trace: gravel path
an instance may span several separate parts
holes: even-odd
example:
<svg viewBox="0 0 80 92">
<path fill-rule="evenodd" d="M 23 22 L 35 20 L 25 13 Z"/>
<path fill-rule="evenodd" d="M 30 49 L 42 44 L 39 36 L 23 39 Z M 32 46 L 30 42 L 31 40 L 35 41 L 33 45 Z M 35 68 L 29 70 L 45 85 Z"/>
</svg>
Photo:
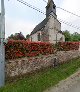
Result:
<svg viewBox="0 0 80 92">
<path fill-rule="evenodd" d="M 80 92 L 80 79 L 79 82 L 75 85 L 71 87 L 71 88 L 66 91 L 67 92 Z"/>
<path fill-rule="evenodd" d="M 64 80 L 63 79 L 60 83 L 59 81 L 59 85 L 58 83 L 55 87 L 50 88 L 43 92 L 80 92 L 80 68 L 76 73 L 72 75 L 68 78 Z"/>
</svg>

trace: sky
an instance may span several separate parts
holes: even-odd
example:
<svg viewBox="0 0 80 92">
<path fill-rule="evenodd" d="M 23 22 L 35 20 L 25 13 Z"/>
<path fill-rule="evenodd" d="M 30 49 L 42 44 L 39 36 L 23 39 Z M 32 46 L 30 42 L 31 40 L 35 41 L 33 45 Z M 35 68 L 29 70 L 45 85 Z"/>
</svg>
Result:
<svg viewBox="0 0 80 92">
<path fill-rule="evenodd" d="M 31 33 L 31 32 L 37 24 L 41 22 L 46 16 L 42 14 L 41 13 L 34 10 L 22 4 L 16 0 L 4 0 L 5 2 L 5 36 L 7 37 L 11 35 L 12 34 L 13 34 L 17 33 L 22 32 L 25 37 L 26 35 Z M 80 0 L 54 0 L 54 2 L 56 5 L 56 7 L 62 7 L 62 8 L 72 12 L 78 15 L 80 15 Z M 62 10 L 57 8 L 57 17 L 61 19 L 62 20 L 72 23 L 72 24 L 77 26 L 80 27 L 80 18 L 66 12 Z M 44 12 L 46 11 L 45 6 L 46 8 L 47 3 L 46 3 L 42 0 L 23 0 L 25 1 L 32 5 L 37 7 L 43 11 Z M 80 31 L 74 28 L 68 26 L 62 23 L 61 24 L 61 29 L 62 31 L 67 30 L 71 31 L 69 32 L 71 33 L 76 32 L 80 33 Z M 49 0 L 44 0 L 47 1 Z"/>
</svg>

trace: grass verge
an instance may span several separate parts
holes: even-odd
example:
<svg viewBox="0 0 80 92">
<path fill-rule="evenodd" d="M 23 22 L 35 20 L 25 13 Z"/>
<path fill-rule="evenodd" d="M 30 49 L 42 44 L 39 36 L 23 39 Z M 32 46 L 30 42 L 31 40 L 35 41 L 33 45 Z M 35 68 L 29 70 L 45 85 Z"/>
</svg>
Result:
<svg viewBox="0 0 80 92">
<path fill-rule="evenodd" d="M 50 68 L 36 74 L 32 76 L 24 78 L 23 79 L 16 82 L 10 83 L 6 83 L 6 85 L 2 88 L 0 88 L 0 92 L 44 92 L 42 91 L 50 87 L 55 85 L 56 84 L 60 81 L 68 77 L 72 74 L 76 72 L 78 68 L 79 70 L 80 66 L 80 58 L 76 59 L 71 60 L 69 63 L 68 63 L 61 65 L 59 66 L 61 67 L 55 68 Z"/>
</svg>

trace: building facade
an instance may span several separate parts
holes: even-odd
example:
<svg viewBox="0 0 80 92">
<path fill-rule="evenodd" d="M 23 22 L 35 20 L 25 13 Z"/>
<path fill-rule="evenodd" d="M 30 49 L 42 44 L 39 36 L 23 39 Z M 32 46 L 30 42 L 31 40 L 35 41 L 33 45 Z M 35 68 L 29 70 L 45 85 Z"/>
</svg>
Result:
<svg viewBox="0 0 80 92">
<path fill-rule="evenodd" d="M 65 38 L 61 30 L 61 23 L 58 21 L 56 13 L 56 6 L 53 1 L 54 0 L 48 0 L 48 2 L 46 8 L 46 18 L 39 24 L 34 28 L 30 35 L 30 41 L 35 41 L 35 42 L 39 41 L 44 42 L 48 42 L 53 43 L 65 41 Z"/>
</svg>

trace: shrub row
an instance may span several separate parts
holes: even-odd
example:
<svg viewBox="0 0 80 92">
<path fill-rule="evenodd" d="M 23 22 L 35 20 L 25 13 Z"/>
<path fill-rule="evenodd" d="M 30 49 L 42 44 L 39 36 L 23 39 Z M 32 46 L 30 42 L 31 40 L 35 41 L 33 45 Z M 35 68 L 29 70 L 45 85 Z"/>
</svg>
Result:
<svg viewBox="0 0 80 92">
<path fill-rule="evenodd" d="M 79 48 L 79 42 L 62 42 L 58 43 L 58 50 L 66 51 L 73 50 L 78 50 Z"/>
<path fill-rule="evenodd" d="M 28 56 L 29 57 L 36 56 L 40 54 L 44 55 L 49 54 L 50 54 L 54 53 L 54 49 L 52 44 L 48 43 L 40 42 L 30 42 L 23 40 L 24 41 L 16 40 L 18 41 L 13 40 L 9 40 L 5 47 L 5 52 L 6 56 L 5 54 L 7 60 L 8 59 L 15 59 L 16 58 Z"/>
<path fill-rule="evenodd" d="M 30 57 L 37 56 L 41 54 L 44 55 L 49 54 L 53 54 L 55 49 L 53 45 L 53 44 L 41 42 L 31 42 L 23 40 L 24 41 L 20 40 L 9 40 L 5 47 L 5 53 L 6 59 L 13 59 L 21 57 L 27 57 L 25 56 Z M 57 49 L 60 51 L 65 51 L 74 50 L 78 50 L 79 48 L 79 42 L 61 42 L 57 44 Z"/>
</svg>

